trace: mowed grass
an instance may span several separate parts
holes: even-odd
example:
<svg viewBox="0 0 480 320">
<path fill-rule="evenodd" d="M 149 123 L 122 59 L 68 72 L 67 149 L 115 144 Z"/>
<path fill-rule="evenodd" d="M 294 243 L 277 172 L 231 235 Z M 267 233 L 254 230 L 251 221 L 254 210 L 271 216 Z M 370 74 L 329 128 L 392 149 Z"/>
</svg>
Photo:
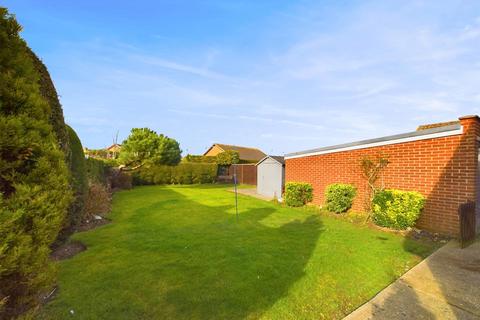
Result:
<svg viewBox="0 0 480 320">
<path fill-rule="evenodd" d="M 276 204 L 245 196 L 239 196 L 239 218 L 235 217 L 234 196 L 225 186 L 147 186 L 115 194 L 110 224 L 91 231 L 75 234 L 74 239 L 82 241 L 88 246 L 88 250 L 60 263 L 59 294 L 44 308 L 39 318 L 46 319 L 303 319 L 339 319 L 366 301 L 434 250 L 431 245 L 408 240 L 396 235 L 352 224 L 343 220 L 320 215 L 316 210 L 286 208 Z"/>
</svg>

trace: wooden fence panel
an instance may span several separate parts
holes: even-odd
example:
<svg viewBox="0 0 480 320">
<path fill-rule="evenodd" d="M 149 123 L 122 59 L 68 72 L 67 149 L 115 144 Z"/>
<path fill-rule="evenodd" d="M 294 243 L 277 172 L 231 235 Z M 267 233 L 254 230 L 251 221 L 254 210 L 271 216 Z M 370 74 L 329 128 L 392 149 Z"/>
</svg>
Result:
<svg viewBox="0 0 480 320">
<path fill-rule="evenodd" d="M 461 247 L 464 248 L 466 247 L 474 241 L 476 236 L 476 221 L 475 202 L 469 201 L 469 202 L 459 205 L 460 231 L 460 239 Z"/>
<path fill-rule="evenodd" d="M 232 183 L 233 181 L 233 175 L 235 169 L 236 171 L 237 177 L 237 181 L 239 184 L 243 184 L 256 185 L 257 181 L 257 168 L 255 164 L 238 164 L 234 165 L 229 166 L 229 174 L 232 178 Z"/>
</svg>

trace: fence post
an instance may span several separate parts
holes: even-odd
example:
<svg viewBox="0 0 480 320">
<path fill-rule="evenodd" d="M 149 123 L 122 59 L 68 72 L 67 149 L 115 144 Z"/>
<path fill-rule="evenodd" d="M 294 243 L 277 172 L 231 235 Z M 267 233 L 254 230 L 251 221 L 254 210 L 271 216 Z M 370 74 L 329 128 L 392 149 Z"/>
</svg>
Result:
<svg viewBox="0 0 480 320">
<path fill-rule="evenodd" d="M 464 248 L 471 244 L 475 240 L 476 234 L 476 221 L 475 202 L 471 201 L 467 201 L 469 202 L 464 203 L 459 206 L 460 233 L 460 242 L 461 248 Z"/>
</svg>

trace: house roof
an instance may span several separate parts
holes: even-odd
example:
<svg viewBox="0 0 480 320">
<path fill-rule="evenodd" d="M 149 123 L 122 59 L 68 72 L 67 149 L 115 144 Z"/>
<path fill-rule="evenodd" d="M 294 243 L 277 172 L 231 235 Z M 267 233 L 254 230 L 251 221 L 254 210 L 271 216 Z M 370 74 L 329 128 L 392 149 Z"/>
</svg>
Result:
<svg viewBox="0 0 480 320">
<path fill-rule="evenodd" d="M 258 165 L 264 161 L 265 160 L 269 158 L 271 158 L 278 162 L 279 163 L 283 165 L 285 164 L 285 161 L 283 156 L 278 156 L 268 155 L 266 156 L 259 161 L 256 165 Z"/>
<path fill-rule="evenodd" d="M 121 148 L 121 145 L 119 144 L 115 144 L 117 143 L 113 144 L 107 148 L 105 149 L 108 150 L 109 150 Z"/>
<path fill-rule="evenodd" d="M 403 142 L 425 139 L 436 137 L 460 134 L 462 130 L 461 124 L 455 124 L 451 125 L 447 125 L 400 134 L 365 140 L 325 147 L 290 153 L 285 155 L 286 158 L 292 158 L 308 156 L 343 151 L 359 149 L 381 145 L 385 145 Z"/>
<path fill-rule="evenodd" d="M 208 153 L 214 146 L 218 146 L 220 148 L 224 151 L 233 150 L 233 151 L 237 151 L 239 153 L 239 157 L 241 160 L 254 161 L 258 161 L 266 156 L 266 154 L 260 150 L 256 148 L 246 147 L 233 145 L 221 144 L 216 143 L 211 146 L 204 154 L 204 155 Z"/>
<path fill-rule="evenodd" d="M 269 156 L 271 157 L 277 161 L 278 162 L 282 164 L 285 164 L 284 157 L 282 156 Z"/>
<path fill-rule="evenodd" d="M 443 127 L 452 125 L 456 125 L 460 124 L 460 121 L 450 121 L 448 122 L 444 122 L 429 124 L 422 125 L 418 126 L 417 131 L 418 131 L 435 128 Z"/>
</svg>

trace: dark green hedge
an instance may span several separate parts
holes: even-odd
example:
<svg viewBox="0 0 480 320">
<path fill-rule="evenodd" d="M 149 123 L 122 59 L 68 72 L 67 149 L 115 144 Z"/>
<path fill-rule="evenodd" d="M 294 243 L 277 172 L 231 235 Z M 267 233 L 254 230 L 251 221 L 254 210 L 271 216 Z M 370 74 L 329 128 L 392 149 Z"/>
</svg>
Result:
<svg viewBox="0 0 480 320">
<path fill-rule="evenodd" d="M 182 161 L 184 163 L 216 163 L 216 159 L 217 160 L 215 156 L 194 155 L 189 154 L 183 158 Z"/>
<path fill-rule="evenodd" d="M 21 28 L 13 16 L 4 8 L 0 7 L 0 239 L 0 319 L 9 319 L 36 305 L 41 294 L 51 289 L 56 277 L 56 269 L 49 256 L 50 246 L 56 239 L 62 226 L 72 199 L 72 195 L 64 151 L 60 149 L 57 137 L 50 121 L 51 107 L 41 92 L 39 82 L 41 77 L 35 68 L 24 41 L 19 35 Z"/>
<path fill-rule="evenodd" d="M 197 184 L 212 183 L 216 182 L 218 168 L 216 164 L 210 163 L 182 163 L 176 166 L 152 166 L 139 169 L 134 175 L 134 184 Z"/>
<path fill-rule="evenodd" d="M 55 88 L 53 82 L 47 69 L 43 63 L 30 48 L 26 45 L 26 51 L 33 63 L 34 68 L 38 75 L 38 82 L 41 96 L 48 102 L 50 109 L 49 121 L 52 126 L 58 141 L 60 148 L 66 153 L 68 159 L 69 145 L 68 147 L 69 137 L 64 119 L 63 111 Z"/>
<path fill-rule="evenodd" d="M 90 182 L 97 182 L 102 184 L 105 185 L 107 184 L 107 176 L 110 166 L 103 161 L 99 159 L 93 158 L 89 158 L 85 160 L 86 167 L 86 171 L 87 177 Z"/>
<path fill-rule="evenodd" d="M 81 141 L 73 129 L 69 126 L 67 126 L 69 137 L 70 159 L 69 163 L 71 174 L 71 184 L 74 191 L 75 199 L 70 207 L 67 222 L 67 227 L 78 225 L 81 221 L 83 217 L 83 211 L 88 193 L 88 183 L 86 162 Z"/>
</svg>

